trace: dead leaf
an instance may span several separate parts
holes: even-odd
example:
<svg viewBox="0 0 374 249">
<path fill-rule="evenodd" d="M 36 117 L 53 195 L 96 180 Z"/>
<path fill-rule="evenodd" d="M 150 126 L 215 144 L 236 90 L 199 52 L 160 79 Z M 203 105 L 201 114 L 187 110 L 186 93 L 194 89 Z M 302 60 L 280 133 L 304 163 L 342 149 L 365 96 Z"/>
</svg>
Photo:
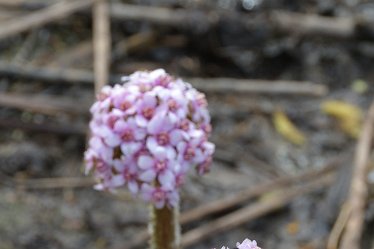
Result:
<svg viewBox="0 0 374 249">
<path fill-rule="evenodd" d="M 285 114 L 285 113 L 279 110 L 274 112 L 273 117 L 273 121 L 275 128 L 279 134 L 280 134 L 289 141 L 297 145 L 303 145 L 306 141 L 306 139 L 304 135 L 289 119 Z"/>
<path fill-rule="evenodd" d="M 361 125 L 363 116 L 363 114 L 360 108 L 354 105 L 338 100 L 329 100 L 321 103 L 321 108 L 322 112 L 333 117 L 337 119 L 339 123 L 339 127 L 348 135 L 354 138 L 358 137 L 361 129 Z"/>
</svg>

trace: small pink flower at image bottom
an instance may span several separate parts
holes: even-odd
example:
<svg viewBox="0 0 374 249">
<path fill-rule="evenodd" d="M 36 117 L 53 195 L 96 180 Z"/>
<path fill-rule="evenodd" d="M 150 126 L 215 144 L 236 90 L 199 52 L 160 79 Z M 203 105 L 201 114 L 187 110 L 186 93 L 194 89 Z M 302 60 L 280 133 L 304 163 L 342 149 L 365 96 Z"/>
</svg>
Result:
<svg viewBox="0 0 374 249">
<path fill-rule="evenodd" d="M 241 243 L 237 242 L 236 247 L 239 249 L 261 249 L 257 246 L 257 242 L 254 240 L 252 241 L 248 239 L 246 239 Z"/>
<path fill-rule="evenodd" d="M 242 243 L 237 242 L 236 247 L 238 249 L 261 249 L 261 248 L 257 246 L 257 242 L 254 240 L 245 239 Z M 220 248 L 222 249 L 229 249 L 229 247 L 227 247 L 223 246 L 223 247 Z"/>
<path fill-rule="evenodd" d="M 153 204 L 160 209 L 164 207 L 176 207 L 179 200 L 178 190 L 182 185 L 186 175 L 191 168 L 195 168 L 197 174 L 203 174 L 209 171 L 215 146 L 207 140 L 211 130 L 210 119 L 205 96 L 190 85 L 180 79 L 176 79 L 167 74 L 162 68 L 154 71 L 140 71 L 123 78 L 123 83 L 112 86 L 105 86 L 101 91 L 91 109 L 92 119 L 90 123 L 91 136 L 88 148 L 85 153 L 86 173 L 93 173 L 98 183 L 94 188 L 98 190 L 112 190 L 124 186 L 128 188 L 132 194 L 137 194 L 146 201 Z"/>
</svg>

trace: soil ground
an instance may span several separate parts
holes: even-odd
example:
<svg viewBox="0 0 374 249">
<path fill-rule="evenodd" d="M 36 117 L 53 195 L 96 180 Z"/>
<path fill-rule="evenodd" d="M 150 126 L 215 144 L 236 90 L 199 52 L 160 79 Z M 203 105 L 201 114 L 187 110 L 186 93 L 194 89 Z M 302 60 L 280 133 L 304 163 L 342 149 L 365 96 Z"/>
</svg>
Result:
<svg viewBox="0 0 374 249">
<path fill-rule="evenodd" d="M 315 32 L 299 32 L 274 28 L 269 16 L 275 11 L 286 11 L 323 17 L 353 18 L 359 15 L 374 17 L 374 4 L 369 1 L 331 0 L 290 1 L 260 0 L 179 1 L 175 0 L 133 0 L 131 4 L 154 6 L 197 13 L 187 25 L 165 25 L 146 21 L 112 20 L 113 57 L 110 70 L 113 75 L 125 75 L 140 69 L 165 68 L 169 73 L 185 78 L 226 78 L 229 85 L 231 79 L 254 79 L 296 81 L 308 81 L 328 87 L 329 93 L 318 97 L 295 94 L 217 93 L 207 92 L 214 130 L 211 138 L 217 148 L 211 172 L 202 178 L 192 173 L 182 192 L 181 212 L 230 195 L 250 186 L 256 186 L 282 176 L 295 175 L 310 169 L 319 169 L 335 158 L 345 158 L 331 186 L 294 199 L 285 207 L 224 232 L 216 234 L 189 247 L 199 249 L 234 245 L 245 238 L 256 239 L 262 248 L 323 248 L 348 191 L 354 152 L 357 141 L 339 127 L 339 121 L 322 112 L 320 105 L 329 100 L 340 100 L 356 106 L 365 112 L 373 98 L 374 86 L 374 29 L 364 26 L 348 37 L 337 36 Z M 82 157 L 86 142 L 85 129 L 90 117 L 88 111 L 84 113 L 59 111 L 48 113 L 1 104 L 0 99 L 0 249 L 76 249 L 80 248 L 101 249 L 125 249 L 138 233 L 147 227 L 148 207 L 122 190 L 115 195 L 96 191 L 88 184 L 78 187 L 64 186 L 51 189 L 43 187 L 43 183 L 37 182 L 35 188 L 24 186 L 19 182 L 43 178 L 84 177 Z M 78 69 L 92 72 L 91 31 L 91 15 L 88 9 L 64 19 L 0 41 L 0 59 L 7 64 L 23 67 Z M 93 102 L 93 85 L 52 82 L 2 73 L 0 67 L 0 93 L 24 96 L 44 96 L 64 100 L 79 109 Z M 275 130 L 272 114 L 281 109 L 306 138 L 306 143 L 296 146 Z M 9 18 L 0 19 L 0 26 L 8 20 L 24 15 L 44 7 L 34 1 L 21 5 L 2 5 L 0 0 L 0 13 L 13 13 Z M 372 194 L 368 200 L 362 248 L 373 248 L 374 204 Z M 206 25 L 198 13 L 210 13 L 226 16 L 213 25 Z M 127 52 L 121 51 L 119 44 L 128 41 L 130 36 L 138 46 Z M 222 213 L 183 227 L 183 231 L 197 227 L 226 213 Z M 151 41 L 143 42 L 150 33 L 155 34 Z M 239 16 L 247 21 L 237 21 Z M 252 21 L 258 25 L 248 25 Z"/>
</svg>

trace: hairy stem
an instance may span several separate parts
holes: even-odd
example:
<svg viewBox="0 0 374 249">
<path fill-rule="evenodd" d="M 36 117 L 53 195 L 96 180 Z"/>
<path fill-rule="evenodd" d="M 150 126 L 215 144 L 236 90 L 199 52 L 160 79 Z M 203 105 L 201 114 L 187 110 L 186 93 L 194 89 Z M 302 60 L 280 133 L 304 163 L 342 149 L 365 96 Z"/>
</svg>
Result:
<svg viewBox="0 0 374 249">
<path fill-rule="evenodd" d="M 150 231 L 151 235 L 150 248 L 153 249 L 180 249 L 180 230 L 178 218 L 179 214 L 179 207 L 170 208 L 166 206 L 160 209 L 158 209 L 151 204 L 150 210 L 151 208 L 151 212 Z"/>
</svg>

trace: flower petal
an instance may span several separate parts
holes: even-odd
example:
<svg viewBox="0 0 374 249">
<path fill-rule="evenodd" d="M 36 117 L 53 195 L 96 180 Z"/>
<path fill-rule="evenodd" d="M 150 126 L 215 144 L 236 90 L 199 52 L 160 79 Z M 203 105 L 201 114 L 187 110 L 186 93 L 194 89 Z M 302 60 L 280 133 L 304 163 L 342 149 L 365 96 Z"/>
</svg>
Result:
<svg viewBox="0 0 374 249">
<path fill-rule="evenodd" d="M 128 126 L 124 120 L 121 119 L 115 122 L 113 130 L 116 132 L 120 133 L 124 133 L 123 132 Z"/>
<path fill-rule="evenodd" d="M 150 169 L 146 171 L 141 174 L 140 175 L 139 177 L 142 181 L 150 183 L 155 179 L 156 175 L 155 171 L 154 171 Z"/>
<path fill-rule="evenodd" d="M 154 164 L 154 159 L 152 157 L 145 155 L 141 156 L 140 156 L 138 160 L 138 165 L 141 169 L 145 170 L 151 168 Z"/>
<path fill-rule="evenodd" d="M 175 130 L 171 131 L 169 136 L 171 144 L 175 146 L 180 142 L 183 141 L 183 136 L 184 138 L 183 134 L 184 132 L 178 129 L 173 129 Z"/>
<path fill-rule="evenodd" d="M 142 102 L 145 107 L 155 107 L 157 104 L 157 100 L 154 94 L 149 92 L 148 92 L 143 95 L 143 102 Z"/>
<path fill-rule="evenodd" d="M 136 181 L 130 181 L 129 183 L 128 181 L 128 186 L 131 193 L 133 194 L 137 194 L 139 190 L 139 187 Z"/>
<path fill-rule="evenodd" d="M 148 184 L 145 183 L 141 185 L 141 190 L 140 188 L 141 193 L 141 197 L 146 201 L 150 201 L 152 197 L 152 194 L 154 190 L 154 188 Z"/>
<path fill-rule="evenodd" d="M 148 121 L 149 120 L 145 119 L 142 115 L 136 115 L 135 118 L 136 124 L 141 127 L 147 127 Z"/>
<path fill-rule="evenodd" d="M 165 204 L 165 200 L 163 199 L 160 200 L 156 201 L 155 200 L 154 204 L 157 209 L 159 209 L 163 208 Z"/>
<path fill-rule="evenodd" d="M 158 133 L 162 131 L 162 128 L 164 124 L 165 118 L 165 116 L 160 114 L 159 115 L 155 115 L 149 122 L 147 128 L 148 133 L 153 135 Z"/>
<path fill-rule="evenodd" d="M 155 138 L 153 137 L 148 137 L 146 146 L 149 151 L 150 151 L 152 155 L 154 155 L 156 159 L 158 159 L 162 160 L 166 158 L 166 149 L 163 147 L 158 145 L 158 144 Z"/>
<path fill-rule="evenodd" d="M 122 186 L 125 182 L 125 181 L 122 175 L 116 175 L 112 177 L 111 183 L 113 187 L 117 187 Z"/>
<path fill-rule="evenodd" d="M 133 142 L 129 143 L 122 143 L 121 146 L 121 150 L 124 155 L 128 157 L 132 157 L 141 147 L 141 143 Z"/>
<path fill-rule="evenodd" d="M 165 170 L 159 175 L 158 179 L 162 186 L 163 187 L 171 190 L 175 184 L 175 181 L 173 173 L 169 170 Z"/>
</svg>

